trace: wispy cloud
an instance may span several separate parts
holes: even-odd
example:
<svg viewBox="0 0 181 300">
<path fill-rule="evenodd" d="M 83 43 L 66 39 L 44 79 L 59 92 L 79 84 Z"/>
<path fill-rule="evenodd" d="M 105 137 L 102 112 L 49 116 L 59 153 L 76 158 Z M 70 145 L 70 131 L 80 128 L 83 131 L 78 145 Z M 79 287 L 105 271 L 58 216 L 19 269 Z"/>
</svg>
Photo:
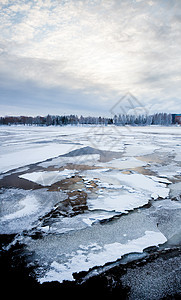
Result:
<svg viewBox="0 0 181 300">
<path fill-rule="evenodd" d="M 0 68 L 1 78 L 10 78 L 5 82 L 0 83 L 1 87 L 11 89 L 13 84 L 23 86 L 22 82 L 28 82 L 42 90 L 42 94 L 46 95 L 47 88 L 51 91 L 59 89 L 75 92 L 73 111 L 77 102 L 85 106 L 86 95 L 90 94 L 92 98 L 97 97 L 97 105 L 101 108 L 104 102 L 107 108 L 111 104 L 108 100 L 116 99 L 129 90 L 137 96 L 145 105 L 154 107 L 156 103 L 160 103 L 160 109 L 163 108 L 164 100 L 168 102 L 175 99 L 175 106 L 181 94 L 181 58 L 180 45 L 181 23 L 181 1 L 173 0 L 162 1 L 158 0 L 143 1 L 139 0 L 101 0 L 73 0 L 37 0 L 24 1 L 0 0 L 0 6 Z M 174 104 L 167 105 L 167 110 L 173 109 Z M 90 109 L 88 102 L 86 107 Z"/>
</svg>

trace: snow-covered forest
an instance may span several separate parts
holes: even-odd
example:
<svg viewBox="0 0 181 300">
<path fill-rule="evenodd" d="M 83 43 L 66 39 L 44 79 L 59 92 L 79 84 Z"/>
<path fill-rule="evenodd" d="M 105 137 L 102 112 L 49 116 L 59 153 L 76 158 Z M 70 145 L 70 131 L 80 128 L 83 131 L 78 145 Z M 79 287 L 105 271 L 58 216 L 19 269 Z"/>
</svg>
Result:
<svg viewBox="0 0 181 300">
<path fill-rule="evenodd" d="M 47 126 L 54 125 L 65 125 L 72 124 L 70 125 L 86 124 L 105 125 L 109 124 L 113 124 L 121 126 L 129 125 L 133 126 L 162 125 L 168 126 L 176 123 L 175 120 L 175 115 L 171 114 L 163 113 L 158 113 L 151 115 L 129 115 L 119 114 L 109 118 L 105 117 L 94 117 L 90 116 L 86 117 L 82 116 L 78 117 L 77 115 L 65 115 L 61 116 L 57 115 L 48 115 L 43 117 L 41 116 L 32 117 L 28 116 L 10 116 L 0 117 L 0 125 L 22 124 L 27 125 L 43 125 Z"/>
</svg>

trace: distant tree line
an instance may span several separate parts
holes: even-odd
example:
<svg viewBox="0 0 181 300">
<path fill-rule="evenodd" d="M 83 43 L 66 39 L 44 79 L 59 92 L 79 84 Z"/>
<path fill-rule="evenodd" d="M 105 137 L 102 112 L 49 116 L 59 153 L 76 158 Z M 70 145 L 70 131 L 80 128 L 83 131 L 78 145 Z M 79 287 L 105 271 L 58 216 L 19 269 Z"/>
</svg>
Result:
<svg viewBox="0 0 181 300">
<path fill-rule="evenodd" d="M 66 115 L 62 116 L 56 115 L 48 115 L 43 117 L 41 116 L 32 117 L 28 116 L 10 116 L 0 117 L 0 125 L 29 125 L 48 126 L 52 125 L 57 126 L 57 125 L 61 126 L 70 124 L 71 125 L 87 124 L 102 125 L 114 124 L 119 126 L 123 126 L 127 125 L 136 126 L 160 125 L 168 126 L 174 124 L 175 124 L 175 118 L 173 114 L 161 113 L 157 113 L 152 115 L 126 115 L 122 114 L 116 115 L 112 118 L 98 117 L 92 117 L 90 116 L 86 117 L 74 115 Z"/>
<path fill-rule="evenodd" d="M 168 126 L 174 124 L 174 119 L 172 115 L 173 114 L 161 113 L 155 113 L 157 114 L 149 115 L 137 115 L 139 116 L 133 115 L 115 115 L 113 119 L 113 123 L 117 125 L 122 125 L 122 126 L 126 125 L 130 125 L 134 126 L 138 125 L 140 126 L 157 125 L 161 125 Z"/>
</svg>

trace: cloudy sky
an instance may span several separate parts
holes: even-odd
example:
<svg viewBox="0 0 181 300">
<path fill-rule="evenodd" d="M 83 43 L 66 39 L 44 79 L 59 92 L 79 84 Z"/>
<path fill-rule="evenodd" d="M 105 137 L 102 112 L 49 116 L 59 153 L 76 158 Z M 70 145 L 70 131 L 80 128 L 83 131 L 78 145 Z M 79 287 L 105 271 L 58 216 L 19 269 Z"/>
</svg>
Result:
<svg viewBox="0 0 181 300">
<path fill-rule="evenodd" d="M 122 103 L 116 107 L 118 100 L 130 91 L 138 100 L 132 105 L 145 109 L 148 113 L 159 112 L 181 112 L 181 0 L 175 0 L 0 0 L 0 115 L 33 115 L 60 114 L 109 115 L 113 106 L 118 112 Z"/>
</svg>

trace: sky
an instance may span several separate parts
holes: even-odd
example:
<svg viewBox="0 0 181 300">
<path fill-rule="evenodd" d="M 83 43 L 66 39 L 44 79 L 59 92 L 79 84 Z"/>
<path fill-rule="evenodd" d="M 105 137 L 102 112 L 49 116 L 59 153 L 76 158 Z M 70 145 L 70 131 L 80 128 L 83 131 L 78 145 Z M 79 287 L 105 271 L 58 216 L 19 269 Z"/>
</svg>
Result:
<svg viewBox="0 0 181 300">
<path fill-rule="evenodd" d="M 181 0 L 0 0 L 0 115 L 41 115 L 54 114 L 58 115 L 67 114 L 106 116 L 123 111 L 127 113 L 141 112 L 149 114 L 158 112 L 181 113 Z"/>
</svg>

